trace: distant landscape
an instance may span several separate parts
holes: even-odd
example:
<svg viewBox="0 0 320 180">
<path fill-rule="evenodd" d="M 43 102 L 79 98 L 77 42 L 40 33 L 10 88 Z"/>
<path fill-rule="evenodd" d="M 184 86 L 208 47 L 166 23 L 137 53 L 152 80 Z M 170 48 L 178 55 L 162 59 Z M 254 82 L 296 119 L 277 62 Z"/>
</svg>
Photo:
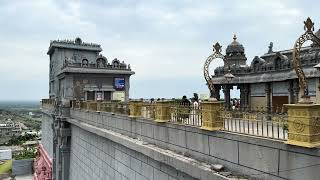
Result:
<svg viewBox="0 0 320 180">
<path fill-rule="evenodd" d="M 0 101 L 0 149 L 3 154 L 9 150 L 12 153 L 10 159 L 0 159 L 0 179 L 12 176 L 13 161 L 22 160 L 31 160 L 36 157 L 36 147 L 38 143 L 38 140 L 41 140 L 41 118 L 40 101 Z"/>
<path fill-rule="evenodd" d="M 3 138 L 0 140 L 0 144 L 4 144 L 14 137 L 24 135 L 27 133 L 38 133 L 41 128 L 41 120 L 40 101 L 0 101 L 0 136 Z M 11 128 L 13 132 L 4 131 L 11 126 L 15 126 L 15 128 Z"/>
<path fill-rule="evenodd" d="M 27 109 L 31 108 L 29 109 L 39 109 L 40 107 L 40 101 L 0 101 L 0 109 L 19 109 L 23 108 Z"/>
</svg>

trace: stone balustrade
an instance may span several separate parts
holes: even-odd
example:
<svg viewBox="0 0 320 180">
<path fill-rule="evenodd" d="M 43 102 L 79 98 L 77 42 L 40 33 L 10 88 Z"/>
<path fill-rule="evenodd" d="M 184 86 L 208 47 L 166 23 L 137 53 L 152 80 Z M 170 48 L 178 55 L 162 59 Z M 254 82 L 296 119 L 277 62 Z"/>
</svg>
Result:
<svg viewBox="0 0 320 180">
<path fill-rule="evenodd" d="M 56 103 L 55 99 L 42 99 L 41 102 L 42 107 L 45 108 L 53 108 L 54 107 Z"/>
<path fill-rule="evenodd" d="M 319 122 L 320 113 L 319 105 L 287 105 L 284 107 L 275 107 L 274 111 L 268 112 L 261 108 L 247 110 L 242 109 L 230 111 L 226 111 L 223 107 L 223 102 L 216 102 L 204 101 L 197 107 L 189 106 L 191 107 L 181 106 L 176 100 L 172 100 L 145 101 L 141 99 L 139 100 L 132 100 L 128 103 L 124 102 L 118 102 L 74 101 L 71 102 L 73 109 L 79 109 L 87 111 L 108 112 L 128 115 L 131 119 L 140 118 L 149 119 L 159 123 L 165 123 L 167 122 L 190 126 L 194 126 L 209 131 L 227 131 L 236 133 L 282 140 L 286 143 L 299 146 L 311 148 L 316 147 L 320 145 L 320 137 L 319 133 L 320 129 Z M 42 104 L 53 104 L 53 101 L 44 100 Z M 286 112 L 288 108 L 288 115 Z"/>
</svg>

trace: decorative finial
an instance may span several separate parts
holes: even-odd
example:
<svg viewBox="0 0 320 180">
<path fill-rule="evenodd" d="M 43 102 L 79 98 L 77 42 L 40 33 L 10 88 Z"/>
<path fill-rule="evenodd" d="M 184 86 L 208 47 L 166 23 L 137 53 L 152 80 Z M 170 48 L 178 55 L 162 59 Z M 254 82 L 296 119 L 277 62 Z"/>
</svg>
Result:
<svg viewBox="0 0 320 180">
<path fill-rule="evenodd" d="M 268 53 L 272 53 L 273 51 L 273 42 L 270 42 L 270 44 L 268 48 L 269 48 Z"/>
<path fill-rule="evenodd" d="M 237 39 L 237 37 L 235 33 L 233 39 L 235 42 Z"/>
<path fill-rule="evenodd" d="M 214 45 L 213 46 L 214 50 L 213 48 L 214 52 L 219 53 L 221 52 L 221 47 L 222 47 L 218 42 Z"/>
<path fill-rule="evenodd" d="M 314 24 L 310 18 L 309 16 L 305 22 L 304 20 L 305 27 L 304 25 L 304 30 L 306 30 L 308 32 L 314 31 Z"/>
</svg>

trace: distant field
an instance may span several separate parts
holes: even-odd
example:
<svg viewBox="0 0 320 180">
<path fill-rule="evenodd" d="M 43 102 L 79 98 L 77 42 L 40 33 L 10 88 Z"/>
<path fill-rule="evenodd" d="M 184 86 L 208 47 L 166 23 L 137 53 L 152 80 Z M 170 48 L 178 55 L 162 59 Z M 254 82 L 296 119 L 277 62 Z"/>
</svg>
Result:
<svg viewBox="0 0 320 180">
<path fill-rule="evenodd" d="M 29 109 L 29 108 L 31 109 L 40 108 L 40 101 L 0 101 L 0 109 Z"/>
<path fill-rule="evenodd" d="M 40 101 L 0 101 L 0 123 L 1 123 L 5 122 L 8 118 L 15 122 L 21 122 L 31 130 L 39 130 L 41 126 L 41 117 L 40 119 L 41 114 L 40 105 Z M 34 117 L 29 115 L 29 112 L 32 112 L 35 116 Z"/>
</svg>

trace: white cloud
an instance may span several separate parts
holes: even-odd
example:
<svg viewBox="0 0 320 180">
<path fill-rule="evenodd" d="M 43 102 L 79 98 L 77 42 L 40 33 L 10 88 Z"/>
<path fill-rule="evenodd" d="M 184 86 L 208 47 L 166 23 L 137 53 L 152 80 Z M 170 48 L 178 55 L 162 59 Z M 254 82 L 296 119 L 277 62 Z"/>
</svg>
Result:
<svg viewBox="0 0 320 180">
<path fill-rule="evenodd" d="M 116 57 L 129 63 L 136 72 L 134 76 L 132 90 L 149 91 L 145 89 L 139 89 L 135 84 L 152 81 L 192 79 L 190 86 L 201 90 L 206 89 L 202 76 L 203 63 L 212 50 L 212 44 L 219 40 L 224 49 L 232 40 L 233 33 L 237 33 L 238 39 L 245 47 L 249 63 L 253 57 L 265 53 L 269 42 L 274 41 L 275 49 L 290 49 L 296 37 L 302 33 L 303 21 L 308 15 L 315 18 L 316 25 L 320 23 L 317 11 L 307 7 L 308 2 L 271 0 L 267 1 L 229 1 L 193 1 L 189 0 L 181 1 L 94 1 L 74 0 L 68 1 L 40 0 L 38 1 L 0 1 L 0 34 L 0 82 L 9 82 L 6 88 L 16 89 L 17 85 L 13 86 L 12 82 L 21 80 L 28 81 L 42 92 L 47 93 L 48 59 L 46 52 L 51 39 L 72 39 L 79 35 L 84 41 L 100 43 L 104 49 L 103 54 L 110 60 Z M 8 92 L 0 88 L 0 99 L 4 98 L 3 92 Z M 169 93 L 161 86 L 158 91 Z M 211 66 L 216 66 L 222 63 L 215 62 Z M 36 99 L 40 96 L 35 94 L 31 97 Z M 317 2 L 312 2 L 314 6 L 318 6 Z M 183 87 L 182 83 L 189 83 L 184 81 L 178 85 Z M 174 90 L 179 92 L 179 86 Z M 144 94 L 143 92 L 133 94 Z"/>
</svg>

